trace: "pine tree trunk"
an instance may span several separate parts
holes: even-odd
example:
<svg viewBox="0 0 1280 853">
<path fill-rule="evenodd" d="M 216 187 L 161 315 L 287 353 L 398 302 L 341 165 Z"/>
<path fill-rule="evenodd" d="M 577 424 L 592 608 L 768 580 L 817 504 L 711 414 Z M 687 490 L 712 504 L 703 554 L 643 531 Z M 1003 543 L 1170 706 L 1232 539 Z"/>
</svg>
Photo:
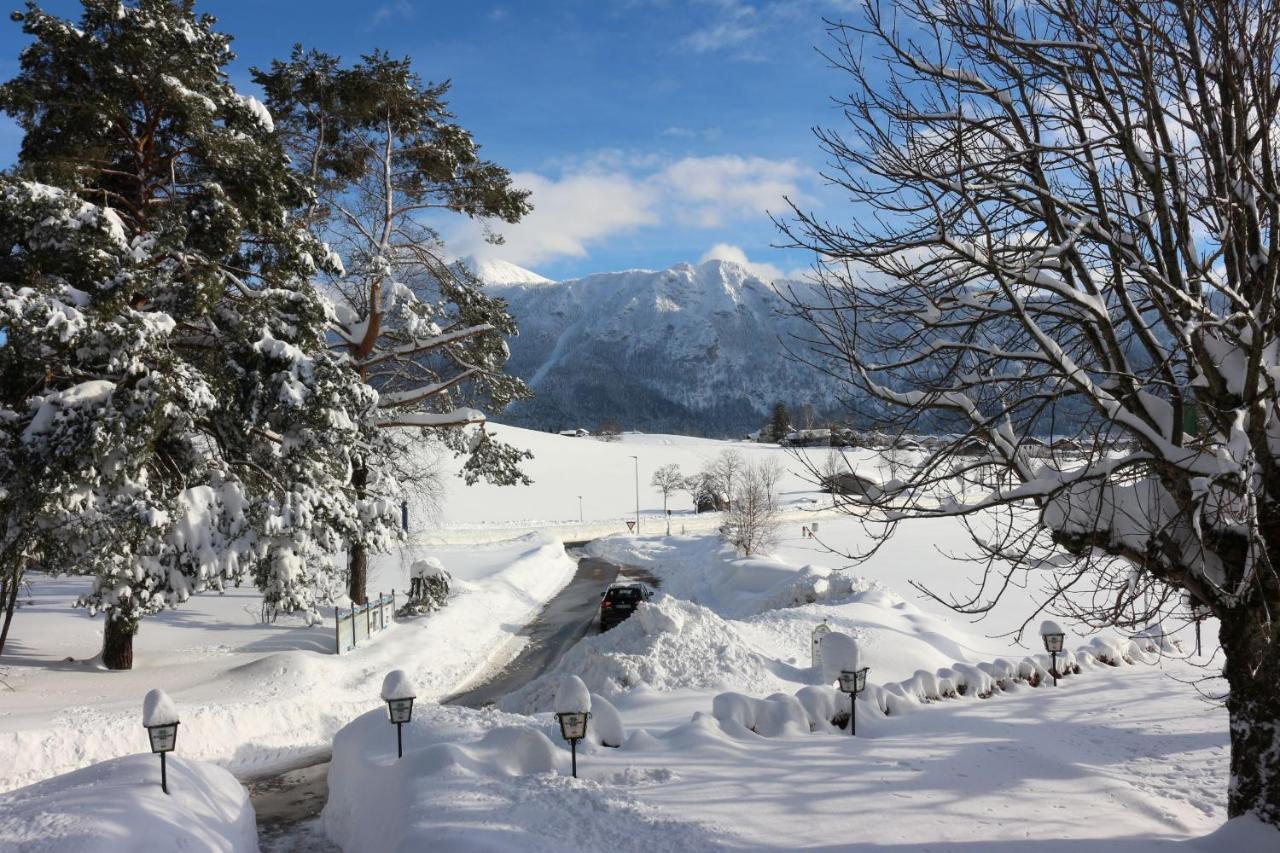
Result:
<svg viewBox="0 0 1280 853">
<path fill-rule="evenodd" d="M 6 575 L 0 586 L 0 604 L 4 609 L 3 627 L 0 627 L 0 654 L 3 653 L 14 614 L 22 576 L 22 571 L 17 571 L 12 576 Z"/>
<path fill-rule="evenodd" d="M 104 666 L 111 670 L 131 670 L 133 661 L 133 639 L 137 631 L 137 621 L 126 618 L 118 618 L 109 609 L 106 614 L 102 657 Z"/>
<path fill-rule="evenodd" d="M 1275 609 L 1269 615 L 1255 607 L 1222 615 L 1220 637 L 1226 661 L 1224 669 L 1230 692 L 1227 700 L 1231 741 L 1230 780 L 1228 794 L 1228 817 L 1234 817 L 1253 812 L 1264 821 L 1280 827 L 1280 625 L 1274 618 Z"/>
<path fill-rule="evenodd" d="M 368 553 L 366 546 L 359 541 L 349 545 L 349 596 L 353 604 L 367 604 Z M 368 476 L 368 468 L 361 459 L 352 468 L 352 483 L 358 499 L 365 499 Z"/>
</svg>

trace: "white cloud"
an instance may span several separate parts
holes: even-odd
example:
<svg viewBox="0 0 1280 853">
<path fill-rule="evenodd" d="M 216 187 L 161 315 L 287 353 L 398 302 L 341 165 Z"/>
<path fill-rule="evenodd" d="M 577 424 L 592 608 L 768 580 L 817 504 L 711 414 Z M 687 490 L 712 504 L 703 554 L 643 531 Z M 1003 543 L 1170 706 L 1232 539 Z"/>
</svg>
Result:
<svg viewBox="0 0 1280 853">
<path fill-rule="evenodd" d="M 720 226 L 726 219 L 739 218 L 742 213 L 759 214 L 781 210 L 785 205 L 784 196 L 800 201 L 807 199 L 799 186 L 809 171 L 794 161 L 774 161 L 762 157 L 721 156 L 684 158 L 666 167 L 659 176 L 672 195 L 682 201 L 678 213 L 682 222 L 708 227 Z"/>
<path fill-rule="evenodd" d="M 725 243 L 717 243 L 701 256 L 699 261 L 720 260 L 739 264 L 758 277 L 769 283 L 779 280 L 797 280 L 803 278 L 809 271 L 805 268 L 799 268 L 787 271 L 767 262 L 754 262 L 750 260 L 743 249 L 736 245 Z"/>
<path fill-rule="evenodd" d="M 738 59 L 761 60 L 768 55 L 769 37 L 783 31 L 793 34 L 797 26 L 818 26 L 826 16 L 840 18 L 853 12 L 861 5 L 853 0 L 759 0 L 753 4 L 744 0 L 701 0 L 700 6 L 708 10 L 697 27 L 681 39 L 681 45 L 697 52 L 726 52 Z"/>
<path fill-rule="evenodd" d="M 393 18 L 412 19 L 414 12 L 412 5 L 406 0 L 393 0 L 376 7 L 367 25 L 367 29 L 372 29 Z"/>
<path fill-rule="evenodd" d="M 516 264 L 537 265 L 560 257 L 587 257 L 592 245 L 642 227 L 667 224 L 710 229 L 731 223 L 763 219 L 767 211 L 783 210 L 783 195 L 807 201 L 803 187 L 817 177 L 813 172 L 795 162 L 736 156 L 690 157 L 664 163 L 650 156 L 632 157 L 609 150 L 563 166 L 558 178 L 530 172 L 513 174 L 513 184 L 532 191 L 533 212 L 515 226 L 497 222 L 493 227 L 506 239 L 502 246 L 486 244 L 482 224 L 467 220 L 453 226 L 448 241 L 454 252 L 485 258 L 499 258 Z"/>
<path fill-rule="evenodd" d="M 716 16 L 706 25 L 695 30 L 684 37 L 683 44 L 698 52 L 712 52 L 738 48 L 755 40 L 762 30 L 762 25 L 754 8 L 737 0 L 714 0 L 713 4 L 716 8 Z"/>
<path fill-rule="evenodd" d="M 482 257 L 497 257 L 518 264 L 535 264 L 559 257 L 584 257 L 588 244 L 659 220 L 656 208 L 658 198 L 653 188 L 622 173 L 583 172 L 562 176 L 558 181 L 532 173 L 515 173 L 512 177 L 515 185 L 532 191 L 534 210 L 517 225 L 497 224 L 496 228 L 506 240 L 500 247 L 485 243 L 483 231 L 478 223 L 467 221 L 451 243 L 456 252 Z"/>
</svg>

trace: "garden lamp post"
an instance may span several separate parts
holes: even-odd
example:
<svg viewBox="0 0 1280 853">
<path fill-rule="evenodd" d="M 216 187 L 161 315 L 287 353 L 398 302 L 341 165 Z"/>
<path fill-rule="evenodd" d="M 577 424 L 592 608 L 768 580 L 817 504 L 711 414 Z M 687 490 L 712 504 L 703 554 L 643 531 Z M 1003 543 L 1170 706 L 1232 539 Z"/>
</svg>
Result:
<svg viewBox="0 0 1280 853">
<path fill-rule="evenodd" d="M 381 694 L 388 707 L 389 721 L 397 727 L 397 758 L 403 758 L 402 726 L 411 720 L 413 703 L 416 695 L 404 670 L 394 670 L 385 677 Z"/>
<path fill-rule="evenodd" d="M 588 720 L 590 716 L 590 712 L 572 711 L 570 712 L 557 712 L 556 716 L 561 730 L 562 737 L 571 744 L 572 762 L 572 775 L 576 779 L 576 748 L 577 742 L 585 737 Z"/>
<path fill-rule="evenodd" d="M 170 699 L 162 690 L 154 689 L 149 691 L 144 700 L 144 714 L 143 724 L 147 731 L 152 752 L 160 755 L 161 765 L 161 781 L 163 793 L 168 794 L 166 756 L 168 752 L 173 751 L 176 745 L 176 735 L 179 722 L 176 711 Z"/>
<path fill-rule="evenodd" d="M 1194 597 L 1184 592 L 1182 602 L 1189 611 L 1195 627 L 1196 656 L 1201 656 L 1201 622 L 1211 614 L 1209 608 L 1205 605 L 1198 603 Z"/>
<path fill-rule="evenodd" d="M 1042 623 L 1040 631 L 1045 649 L 1052 655 L 1052 665 L 1051 672 L 1055 688 L 1059 675 L 1057 667 L 1057 655 L 1062 652 L 1065 638 L 1065 633 L 1058 624 L 1049 620 Z"/>
<path fill-rule="evenodd" d="M 854 670 L 841 670 L 839 677 L 840 691 L 847 693 L 851 696 L 850 713 L 850 722 L 851 736 L 856 735 L 856 699 L 858 694 L 865 690 L 869 667 L 864 667 Z"/>
</svg>

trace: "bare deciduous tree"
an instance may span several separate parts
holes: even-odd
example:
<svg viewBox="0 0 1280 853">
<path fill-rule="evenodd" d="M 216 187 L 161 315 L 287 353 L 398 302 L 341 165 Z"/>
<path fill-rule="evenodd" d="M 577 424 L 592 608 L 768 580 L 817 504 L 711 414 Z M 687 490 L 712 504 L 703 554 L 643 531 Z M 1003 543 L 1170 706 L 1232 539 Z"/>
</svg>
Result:
<svg viewBox="0 0 1280 853">
<path fill-rule="evenodd" d="M 743 470 L 745 463 L 741 453 L 734 450 L 724 450 L 707 465 L 704 472 L 709 480 L 714 481 L 718 492 L 722 492 L 732 505 L 735 493 L 735 481 Z"/>
<path fill-rule="evenodd" d="M 744 555 L 749 556 L 765 551 L 777 544 L 779 526 L 777 504 L 774 491 L 781 468 L 774 459 L 772 465 L 768 463 L 747 465 L 739 472 L 736 488 L 722 529 L 726 538 Z"/>
<path fill-rule="evenodd" d="M 666 514 L 669 496 L 685 488 L 685 479 L 681 473 L 678 465 L 672 463 L 660 467 L 654 471 L 651 480 L 651 485 L 656 488 L 662 493 L 664 514 Z"/>
<path fill-rule="evenodd" d="M 865 5 L 860 23 L 833 25 L 833 62 L 850 76 L 852 93 L 842 100 L 849 126 L 817 133 L 833 165 L 829 175 L 859 207 L 846 226 L 804 214 L 783 226 L 795 244 L 820 252 L 819 296 L 792 295 L 811 327 L 817 365 L 842 375 L 879 416 L 890 410 L 900 430 L 959 430 L 963 437 L 930 449 L 864 510 L 891 532 L 899 520 L 954 515 L 973 525 L 987 575 L 971 599 L 948 602 L 970 613 L 988 609 L 1019 571 L 1054 566 L 1041 609 L 1074 616 L 1088 626 L 1139 626 L 1177 613 L 1180 590 L 1219 619 L 1232 747 L 1229 815 L 1251 812 L 1280 825 L 1280 579 L 1270 556 L 1280 550 L 1280 157 L 1280 6 L 1274 3 L 1111 0 L 903 0 Z M 1083 449 L 1062 457 L 1032 440 L 1038 434 L 1073 434 Z"/>
</svg>

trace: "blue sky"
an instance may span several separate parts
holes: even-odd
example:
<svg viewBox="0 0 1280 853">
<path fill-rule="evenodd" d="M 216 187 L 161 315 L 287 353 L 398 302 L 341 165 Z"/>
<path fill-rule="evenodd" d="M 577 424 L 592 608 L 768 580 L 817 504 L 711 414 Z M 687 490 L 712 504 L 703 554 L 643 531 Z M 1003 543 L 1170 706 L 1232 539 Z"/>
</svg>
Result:
<svg viewBox="0 0 1280 853">
<path fill-rule="evenodd" d="M 767 272 L 787 272 L 806 265 L 805 256 L 770 248 L 781 239 L 765 211 L 782 212 L 784 193 L 832 214 L 833 198 L 822 199 L 821 157 L 809 128 L 840 120 L 829 99 L 847 82 L 814 51 L 826 41 L 822 18 L 849 14 L 850 0 L 531 0 L 527 2 L 392 0 L 371 4 L 318 0 L 203 0 L 196 8 L 216 15 L 221 29 L 233 35 L 238 59 L 230 74 L 239 87 L 252 92 L 247 69 L 287 55 L 294 41 L 353 59 L 375 48 L 410 57 L 424 79 L 453 79 L 451 105 L 461 123 L 473 131 L 487 156 L 508 168 L 533 194 L 534 214 L 518 226 L 502 228 L 508 245 L 494 248 L 481 243 L 479 228 L 455 219 L 443 226 L 451 248 L 460 253 L 488 253 L 558 278 L 629 267 L 657 268 L 708 257 L 747 258 Z M 0 20 L 0 75 L 11 77 L 25 39 L 17 24 Z M 11 164 L 19 141 L 17 128 L 0 117 L 0 163 Z M 51 11 L 76 17 L 79 3 L 60 1 L 41 4 Z"/>
</svg>

